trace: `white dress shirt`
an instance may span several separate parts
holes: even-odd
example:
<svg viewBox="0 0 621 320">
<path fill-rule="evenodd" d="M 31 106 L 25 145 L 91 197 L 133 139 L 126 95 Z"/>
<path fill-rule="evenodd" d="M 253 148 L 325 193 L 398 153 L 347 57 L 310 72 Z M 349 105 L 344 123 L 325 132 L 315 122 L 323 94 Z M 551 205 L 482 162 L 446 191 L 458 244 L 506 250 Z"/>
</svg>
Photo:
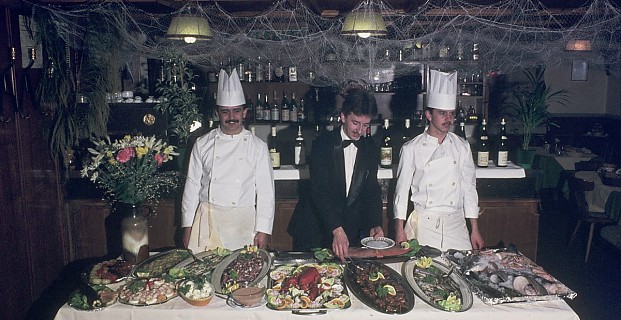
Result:
<svg viewBox="0 0 621 320">
<path fill-rule="evenodd" d="M 218 128 L 199 138 L 192 149 L 182 203 L 182 227 L 191 227 L 200 202 L 207 202 L 224 207 L 249 207 L 256 206 L 256 224 L 255 231 L 271 234 L 274 216 L 275 202 L 273 173 L 268 150 L 266 143 L 245 129 L 238 135 L 226 135 Z"/>
<path fill-rule="evenodd" d="M 346 196 L 348 195 L 352 177 L 357 154 L 357 147 L 352 143 L 344 149 L 344 156 L 346 188 Z M 341 137 L 343 141 L 348 140 L 353 140 L 347 136 L 344 132 L 343 128 L 341 126 Z"/>
</svg>

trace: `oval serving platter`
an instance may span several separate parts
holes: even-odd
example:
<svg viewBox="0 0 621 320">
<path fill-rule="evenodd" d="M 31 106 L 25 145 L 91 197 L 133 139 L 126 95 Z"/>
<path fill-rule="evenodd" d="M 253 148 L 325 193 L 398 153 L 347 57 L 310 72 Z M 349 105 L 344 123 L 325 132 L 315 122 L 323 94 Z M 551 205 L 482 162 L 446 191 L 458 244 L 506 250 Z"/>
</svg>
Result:
<svg viewBox="0 0 621 320">
<path fill-rule="evenodd" d="M 389 238 L 381 237 L 376 238 L 370 237 L 368 237 L 361 240 L 361 244 L 365 247 L 373 249 L 379 249 L 377 250 L 386 249 L 393 247 L 395 244 L 394 240 L 393 240 Z"/>
<path fill-rule="evenodd" d="M 167 251 L 161 252 L 152 256 L 135 266 L 130 275 L 134 278 L 139 279 L 146 279 L 160 276 L 179 263 L 187 259 L 191 255 L 187 249 L 173 249 Z"/>
<path fill-rule="evenodd" d="M 356 260 L 348 263 L 345 269 L 345 282 L 355 296 L 367 306 L 379 312 L 389 314 L 403 314 L 407 313 L 413 309 L 415 302 L 415 296 L 411 288 L 400 274 L 391 268 L 380 262 L 367 260 Z M 370 284 L 377 284 L 377 286 L 384 286 L 388 284 L 393 286 L 396 290 L 396 295 L 401 295 L 406 304 L 399 309 L 391 305 L 387 307 L 378 305 L 375 301 L 378 297 L 367 294 L 359 282 Z M 383 274 L 383 279 L 372 281 L 370 280 L 371 274 L 378 270 Z M 375 293 L 377 288 L 373 288 L 370 290 L 366 290 Z M 380 300 L 386 300 L 387 298 L 381 296 Z M 361 277 L 361 281 L 357 281 L 357 276 Z"/>
<path fill-rule="evenodd" d="M 440 310 L 454 312 L 462 312 L 471 308 L 473 303 L 473 294 L 465 280 L 454 270 L 451 273 L 451 268 L 437 259 L 431 259 L 433 267 L 425 268 L 417 266 L 418 258 L 414 258 L 402 264 L 402 273 L 415 292 L 417 296 L 430 305 Z M 455 297 L 461 298 L 461 305 L 458 311 L 454 309 L 440 305 L 439 301 L 446 299 L 446 296 L 452 292 Z M 433 297 L 429 294 L 436 294 Z M 459 296 L 455 293 L 459 292 Z"/>
<path fill-rule="evenodd" d="M 225 295 L 227 294 L 222 286 L 223 285 L 221 282 L 222 276 L 227 268 L 233 261 L 237 259 L 243 249 L 234 250 L 235 251 L 225 258 L 217 265 L 213 271 L 212 276 L 212 284 L 214 287 L 217 294 L 221 295 Z M 260 271 L 257 277 L 251 282 L 246 285 L 248 286 L 254 286 L 264 278 L 268 273 L 272 263 L 272 259 L 270 254 L 266 250 L 262 249 L 258 249 L 258 252 L 263 261 L 262 269 Z"/>
</svg>

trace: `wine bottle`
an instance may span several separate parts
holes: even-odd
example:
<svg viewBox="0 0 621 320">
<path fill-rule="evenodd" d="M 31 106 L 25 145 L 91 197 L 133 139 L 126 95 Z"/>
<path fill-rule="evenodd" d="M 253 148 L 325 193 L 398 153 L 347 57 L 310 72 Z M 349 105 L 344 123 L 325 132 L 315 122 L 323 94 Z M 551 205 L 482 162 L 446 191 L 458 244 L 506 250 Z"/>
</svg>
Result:
<svg viewBox="0 0 621 320">
<path fill-rule="evenodd" d="M 497 166 L 500 167 L 506 167 L 508 162 L 508 138 L 506 132 L 506 123 L 504 117 L 501 121 L 501 128 L 500 139 L 498 149 Z"/>
<path fill-rule="evenodd" d="M 275 89 L 273 92 L 273 98 L 270 115 L 270 120 L 273 122 L 279 122 L 280 120 L 280 108 L 277 99 L 276 95 L 277 93 Z"/>
<path fill-rule="evenodd" d="M 465 130 L 465 122 L 463 121 L 462 120 L 459 124 L 459 128 L 458 135 L 465 140 L 467 140 L 467 138 Z"/>
<path fill-rule="evenodd" d="M 392 164 L 393 157 L 392 153 L 393 151 L 391 139 L 389 132 L 389 119 L 384 119 L 384 124 L 383 133 L 382 144 L 380 148 L 380 166 L 383 168 L 391 168 Z"/>
<path fill-rule="evenodd" d="M 255 78 L 256 82 L 263 82 L 264 80 L 264 74 L 262 58 L 259 55 L 257 63 L 255 67 Z"/>
<path fill-rule="evenodd" d="M 255 121 L 255 109 L 252 101 L 249 96 L 246 96 L 246 117 L 244 120 L 249 123 L 251 123 Z"/>
<path fill-rule="evenodd" d="M 276 66 L 274 68 L 274 74 L 273 81 L 276 82 L 285 82 L 285 71 L 281 61 L 278 61 Z"/>
<path fill-rule="evenodd" d="M 298 129 L 294 150 L 294 167 L 297 168 L 304 168 L 306 159 L 305 158 L 305 144 L 304 139 L 302 135 L 302 127 L 298 125 Z"/>
<path fill-rule="evenodd" d="M 289 121 L 292 122 L 296 123 L 299 122 L 298 113 L 298 108 L 297 103 L 295 99 L 295 91 L 294 93 L 293 91 L 292 96 L 290 103 L 290 110 Z"/>
<path fill-rule="evenodd" d="M 261 94 L 259 93 L 257 93 L 257 98 L 255 108 L 255 120 L 258 121 L 262 121 L 264 117 L 264 111 L 263 102 L 261 98 Z"/>
<path fill-rule="evenodd" d="M 264 94 L 263 114 L 263 120 L 266 121 L 270 121 L 271 119 L 271 106 L 268 100 L 268 93 Z"/>
<path fill-rule="evenodd" d="M 488 167 L 489 161 L 489 153 L 488 138 L 486 126 L 486 121 L 484 118 L 482 121 L 480 133 L 478 141 L 477 156 L 477 167 Z"/>
<path fill-rule="evenodd" d="M 301 99 L 299 108 L 298 109 L 298 114 L 297 119 L 298 117 L 298 122 L 302 123 L 305 122 L 306 118 L 305 109 L 304 99 Z"/>
<path fill-rule="evenodd" d="M 412 139 L 411 120 L 408 118 L 405 119 L 403 138 L 402 136 L 402 142 L 404 143 Z"/>
<path fill-rule="evenodd" d="M 266 82 L 270 82 L 274 81 L 273 74 L 273 64 L 270 62 L 268 62 L 267 65 L 267 70 L 265 70 L 265 80 Z"/>
<path fill-rule="evenodd" d="M 276 127 L 272 125 L 271 130 L 271 135 L 269 138 L 268 144 L 269 152 L 273 169 L 279 169 L 281 165 L 280 160 L 280 152 L 278 147 L 277 134 Z"/>
<path fill-rule="evenodd" d="M 285 91 L 283 91 L 283 96 L 281 102 L 281 106 L 280 111 L 281 113 L 280 118 L 281 122 L 289 122 L 290 120 L 290 115 L 289 102 L 286 95 Z"/>
</svg>

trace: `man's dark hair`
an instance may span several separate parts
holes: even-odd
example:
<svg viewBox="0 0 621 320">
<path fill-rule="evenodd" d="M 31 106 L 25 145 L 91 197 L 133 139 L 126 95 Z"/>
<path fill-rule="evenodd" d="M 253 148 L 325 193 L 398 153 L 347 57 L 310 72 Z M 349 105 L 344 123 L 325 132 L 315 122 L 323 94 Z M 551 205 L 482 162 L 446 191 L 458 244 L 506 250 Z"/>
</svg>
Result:
<svg viewBox="0 0 621 320">
<path fill-rule="evenodd" d="M 368 115 L 372 118 L 376 116 L 377 112 L 377 104 L 375 98 L 372 93 L 367 90 L 363 89 L 352 89 L 348 91 L 344 101 L 342 105 L 342 110 L 343 114 L 347 116 L 348 114 L 352 113 L 359 116 L 364 115 Z"/>
</svg>

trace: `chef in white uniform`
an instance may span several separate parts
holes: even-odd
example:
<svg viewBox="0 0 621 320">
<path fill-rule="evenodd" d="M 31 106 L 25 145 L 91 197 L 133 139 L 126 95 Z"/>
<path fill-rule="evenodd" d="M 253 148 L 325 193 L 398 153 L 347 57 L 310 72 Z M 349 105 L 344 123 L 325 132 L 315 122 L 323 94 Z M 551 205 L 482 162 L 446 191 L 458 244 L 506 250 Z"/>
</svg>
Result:
<svg viewBox="0 0 621 320">
<path fill-rule="evenodd" d="M 243 119 L 246 115 L 245 98 L 237 73 L 234 69 L 230 76 L 222 69 L 219 74 L 218 91 L 216 103 L 220 126 L 197 139 L 191 153 L 182 203 L 182 213 L 183 241 L 186 246 L 196 252 L 222 247 L 234 250 L 252 244 L 265 248 L 273 225 L 275 204 L 273 174 L 267 144 L 243 127 Z"/>
<path fill-rule="evenodd" d="M 469 143 L 452 132 L 455 114 L 457 81 L 457 73 L 447 73 L 431 70 L 428 88 L 428 108 L 424 111 L 429 124 L 424 132 L 402 146 L 400 157 L 394 201 L 395 230 L 397 243 L 416 238 L 423 245 L 427 245 L 441 249 L 458 249 L 462 250 L 479 249 L 484 245 L 482 237 L 478 229 L 477 219 L 479 214 L 478 199 L 476 188 L 475 168 Z M 409 190 L 415 210 L 407 216 Z M 470 221 L 471 231 L 469 235 L 466 220 Z"/>
</svg>

